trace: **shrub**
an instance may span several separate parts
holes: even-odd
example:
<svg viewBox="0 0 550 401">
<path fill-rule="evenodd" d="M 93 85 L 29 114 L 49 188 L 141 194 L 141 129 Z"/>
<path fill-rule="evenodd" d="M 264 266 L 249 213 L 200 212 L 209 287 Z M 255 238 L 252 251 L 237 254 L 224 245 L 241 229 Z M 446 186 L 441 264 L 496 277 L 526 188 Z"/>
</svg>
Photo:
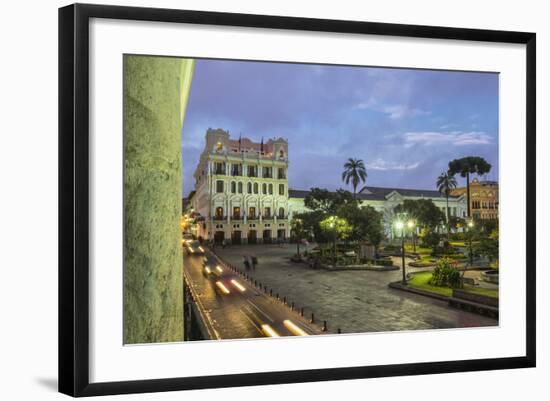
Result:
<svg viewBox="0 0 550 401">
<path fill-rule="evenodd" d="M 463 232 L 457 232 L 455 233 L 451 233 L 450 235 L 450 239 L 453 241 L 461 241 L 465 240 L 465 233 Z"/>
<path fill-rule="evenodd" d="M 435 251 L 438 246 L 440 240 L 440 236 L 438 233 L 431 231 L 433 232 L 428 232 L 422 237 L 422 241 L 421 246 L 426 248 L 430 248 L 434 250 Z"/>
<path fill-rule="evenodd" d="M 443 258 L 438 261 L 435 269 L 430 280 L 430 284 L 436 286 L 440 287 L 461 288 L 461 279 L 459 271 L 452 266 L 451 261 L 447 258 Z"/>
</svg>

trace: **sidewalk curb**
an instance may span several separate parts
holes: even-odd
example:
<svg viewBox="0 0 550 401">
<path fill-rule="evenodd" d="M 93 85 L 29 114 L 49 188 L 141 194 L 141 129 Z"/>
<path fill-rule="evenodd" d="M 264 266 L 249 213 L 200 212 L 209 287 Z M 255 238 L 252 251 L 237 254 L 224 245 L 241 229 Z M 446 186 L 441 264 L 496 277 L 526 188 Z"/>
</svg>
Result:
<svg viewBox="0 0 550 401">
<path fill-rule="evenodd" d="M 399 290 L 411 293 L 428 297 L 436 299 L 447 302 L 450 300 L 450 297 L 433 293 L 426 291 L 421 290 L 412 288 L 405 286 L 404 287 L 400 280 L 396 282 L 392 282 L 388 284 L 388 287 Z"/>
</svg>

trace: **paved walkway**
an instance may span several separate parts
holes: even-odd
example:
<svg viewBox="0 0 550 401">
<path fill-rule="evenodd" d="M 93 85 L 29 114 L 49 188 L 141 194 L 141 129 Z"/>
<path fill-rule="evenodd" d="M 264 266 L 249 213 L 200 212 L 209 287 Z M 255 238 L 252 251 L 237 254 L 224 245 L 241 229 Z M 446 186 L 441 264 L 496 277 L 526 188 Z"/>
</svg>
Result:
<svg viewBox="0 0 550 401">
<path fill-rule="evenodd" d="M 305 264 L 290 262 L 289 257 L 296 252 L 296 245 L 242 245 L 223 248 L 216 247 L 216 251 L 225 261 L 234 265 L 244 271 L 243 255 L 256 255 L 259 261 L 256 270 L 249 270 L 248 274 L 281 296 L 285 296 L 299 308 L 304 307 L 306 314 L 315 313 L 316 320 L 328 320 L 329 332 L 335 333 L 339 327 L 344 332 L 364 332 L 490 326 L 496 326 L 499 321 L 449 307 L 445 302 L 388 288 L 388 282 L 401 280 L 401 270 L 379 272 L 375 271 L 341 271 L 313 270 Z"/>
</svg>

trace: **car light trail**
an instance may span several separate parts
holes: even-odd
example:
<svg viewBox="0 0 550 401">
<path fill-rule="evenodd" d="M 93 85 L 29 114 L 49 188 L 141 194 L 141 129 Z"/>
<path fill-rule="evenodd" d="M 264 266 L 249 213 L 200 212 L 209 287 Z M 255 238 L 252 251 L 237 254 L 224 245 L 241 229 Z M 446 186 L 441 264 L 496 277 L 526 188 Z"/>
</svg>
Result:
<svg viewBox="0 0 550 401">
<path fill-rule="evenodd" d="M 284 320 L 283 323 L 285 327 L 295 335 L 300 336 L 308 336 L 308 334 L 291 321 L 289 320 Z"/>
<path fill-rule="evenodd" d="M 205 267 L 205 272 L 208 274 L 212 273 L 211 272 L 211 271 L 210 267 L 206 266 L 208 267 Z"/>
<path fill-rule="evenodd" d="M 218 265 L 217 267 L 216 265 L 216 270 L 220 273 L 224 272 L 223 271 L 223 269 Z"/>
<path fill-rule="evenodd" d="M 204 249 L 200 246 L 197 248 L 201 251 L 199 252 L 204 252 Z"/>
<path fill-rule="evenodd" d="M 261 327 L 263 333 L 268 337 L 280 337 L 280 336 L 270 325 L 266 324 L 262 324 Z"/>
<path fill-rule="evenodd" d="M 221 292 L 225 294 L 229 294 L 230 292 L 226 286 L 220 281 L 218 281 L 217 280 L 216 285 L 220 290 Z"/>
<path fill-rule="evenodd" d="M 240 284 L 237 280 L 233 279 L 232 278 L 231 282 L 234 286 L 242 292 L 244 292 L 246 290 L 245 287 Z"/>
</svg>

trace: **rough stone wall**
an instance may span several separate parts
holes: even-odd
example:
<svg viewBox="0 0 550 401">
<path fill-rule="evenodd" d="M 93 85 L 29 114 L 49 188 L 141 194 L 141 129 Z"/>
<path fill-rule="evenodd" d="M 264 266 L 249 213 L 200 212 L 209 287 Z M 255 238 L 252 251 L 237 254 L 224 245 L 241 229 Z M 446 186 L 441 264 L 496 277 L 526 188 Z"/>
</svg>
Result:
<svg viewBox="0 0 550 401">
<path fill-rule="evenodd" d="M 194 66 L 193 60 L 162 57 L 124 56 L 124 255 L 124 344 L 183 341 L 183 281 L 180 221 L 182 190 L 181 129 Z"/>
</svg>

